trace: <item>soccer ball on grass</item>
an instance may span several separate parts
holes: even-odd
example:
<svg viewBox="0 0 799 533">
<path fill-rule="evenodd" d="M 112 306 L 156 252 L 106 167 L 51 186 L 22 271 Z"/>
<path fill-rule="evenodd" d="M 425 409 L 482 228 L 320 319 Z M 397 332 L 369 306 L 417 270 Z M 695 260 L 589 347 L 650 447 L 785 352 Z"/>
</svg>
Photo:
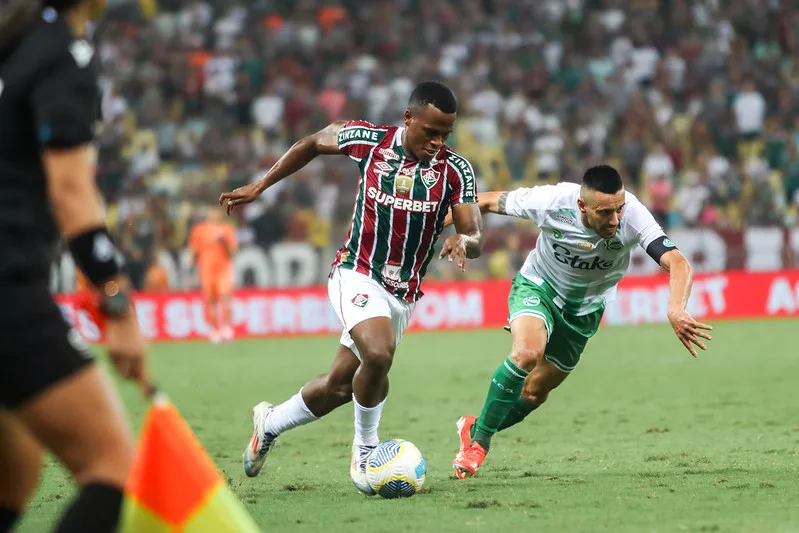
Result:
<svg viewBox="0 0 799 533">
<path fill-rule="evenodd" d="M 427 464 L 419 449 L 411 442 L 400 439 L 392 439 L 381 443 L 372 451 L 367 462 L 366 469 L 367 481 L 372 489 L 383 498 L 393 498 L 408 497 L 417 493 L 423 486 L 427 471 Z"/>
</svg>

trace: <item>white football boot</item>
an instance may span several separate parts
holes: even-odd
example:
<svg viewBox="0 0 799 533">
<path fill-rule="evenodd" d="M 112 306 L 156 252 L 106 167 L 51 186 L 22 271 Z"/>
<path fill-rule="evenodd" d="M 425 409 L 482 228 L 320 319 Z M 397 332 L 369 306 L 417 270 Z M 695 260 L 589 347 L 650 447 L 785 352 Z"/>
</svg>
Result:
<svg viewBox="0 0 799 533">
<path fill-rule="evenodd" d="M 266 419 L 276 406 L 266 402 L 261 402 L 253 408 L 253 423 L 254 429 L 252 437 L 249 444 L 243 454 L 243 459 L 244 471 L 248 477 L 254 477 L 258 475 L 262 468 L 265 462 L 267 454 L 277 443 L 277 435 L 266 432 L 264 428 Z"/>
<path fill-rule="evenodd" d="M 358 491 L 366 495 L 374 495 L 375 491 L 370 486 L 367 480 L 366 473 L 366 466 L 370 455 L 377 446 L 372 446 L 358 445 L 353 443 L 352 448 L 351 469 L 350 473 L 352 482 Z"/>
</svg>

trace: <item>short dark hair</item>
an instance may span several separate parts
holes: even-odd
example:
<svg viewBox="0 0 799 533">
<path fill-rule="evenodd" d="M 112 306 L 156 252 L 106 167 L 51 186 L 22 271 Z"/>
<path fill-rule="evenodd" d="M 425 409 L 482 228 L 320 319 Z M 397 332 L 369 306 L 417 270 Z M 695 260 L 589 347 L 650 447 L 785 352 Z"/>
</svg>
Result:
<svg viewBox="0 0 799 533">
<path fill-rule="evenodd" d="M 583 176 L 582 183 L 588 189 L 608 194 L 614 194 L 623 189 L 623 184 L 622 179 L 618 171 L 610 165 L 598 165 L 588 169 Z"/>
<path fill-rule="evenodd" d="M 412 112 L 419 111 L 428 105 L 432 105 L 444 113 L 450 114 L 457 112 L 458 103 L 455 95 L 449 87 L 442 83 L 434 81 L 426 81 L 417 85 L 410 96 L 408 107 Z"/>
</svg>

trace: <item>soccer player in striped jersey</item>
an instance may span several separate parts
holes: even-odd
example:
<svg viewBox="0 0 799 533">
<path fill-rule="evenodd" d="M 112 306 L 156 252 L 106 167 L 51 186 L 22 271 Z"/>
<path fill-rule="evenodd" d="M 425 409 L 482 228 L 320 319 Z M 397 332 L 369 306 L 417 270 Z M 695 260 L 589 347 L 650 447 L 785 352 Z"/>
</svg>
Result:
<svg viewBox="0 0 799 533">
<path fill-rule="evenodd" d="M 404 116 L 404 127 L 376 126 L 364 121 L 337 122 L 295 144 L 260 181 L 221 195 L 220 202 L 229 211 L 235 206 L 251 202 L 269 187 L 305 166 L 318 155 L 345 154 L 357 163 L 361 174 L 350 229 L 344 245 L 337 254 L 328 281 L 329 299 L 344 327 L 337 354 L 329 373 L 309 381 L 295 396 L 275 407 L 263 401 L 254 408 L 254 434 L 243 456 L 246 475 L 257 476 L 278 434 L 321 417 L 353 399 L 355 415 L 355 434 L 352 448 L 351 479 L 361 493 L 373 493 L 365 479 L 365 464 L 370 452 L 379 442 L 377 429 L 389 386 L 388 374 L 397 344 L 409 322 L 415 304 L 422 296 L 421 285 L 450 208 L 456 233 L 445 241 L 439 257 L 448 259 L 464 269 L 466 259 L 477 257 L 481 251 L 481 213 L 477 206 L 475 177 L 471 164 L 445 144 L 456 120 L 457 100 L 449 88 L 437 82 L 423 82 L 414 89 Z"/>
</svg>

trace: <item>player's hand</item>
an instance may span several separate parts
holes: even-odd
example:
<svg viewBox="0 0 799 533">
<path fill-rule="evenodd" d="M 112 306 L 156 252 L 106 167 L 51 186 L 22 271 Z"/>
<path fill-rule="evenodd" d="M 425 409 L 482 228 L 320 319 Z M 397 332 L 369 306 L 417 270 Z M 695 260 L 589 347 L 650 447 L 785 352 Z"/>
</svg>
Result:
<svg viewBox="0 0 799 533">
<path fill-rule="evenodd" d="M 700 338 L 708 340 L 712 340 L 712 336 L 703 330 L 709 331 L 713 329 L 712 326 L 701 323 L 697 321 L 684 309 L 668 312 L 668 318 L 678 338 L 695 359 L 698 355 L 694 345 L 703 350 L 707 349 L 705 344 Z"/>
<path fill-rule="evenodd" d="M 262 192 L 260 184 L 256 182 L 238 188 L 230 192 L 221 194 L 219 200 L 219 205 L 225 207 L 227 214 L 229 215 L 234 207 L 238 205 L 247 204 L 252 202 L 259 197 Z"/>
<path fill-rule="evenodd" d="M 131 311 L 129 315 L 123 318 L 109 318 L 106 323 L 105 332 L 106 346 L 111 360 L 121 376 L 137 383 L 146 396 L 151 392 L 152 386 L 147 362 L 148 356 L 148 350 L 147 343 L 139 327 L 136 317 L 135 312 Z"/>
<path fill-rule="evenodd" d="M 456 234 L 446 239 L 439 257 L 441 259 L 448 257 L 450 262 L 456 261 L 461 271 L 465 271 L 466 257 L 466 242 L 462 235 Z"/>
</svg>

